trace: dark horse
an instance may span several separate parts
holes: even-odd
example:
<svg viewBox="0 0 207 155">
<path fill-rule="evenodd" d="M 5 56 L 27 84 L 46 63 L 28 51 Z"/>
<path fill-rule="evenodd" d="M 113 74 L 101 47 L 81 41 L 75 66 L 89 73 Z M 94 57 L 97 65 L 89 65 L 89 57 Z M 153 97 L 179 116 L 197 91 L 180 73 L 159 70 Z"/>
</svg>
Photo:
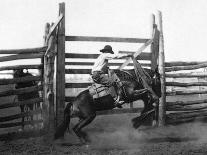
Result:
<svg viewBox="0 0 207 155">
<path fill-rule="evenodd" d="M 19 101 L 23 101 L 35 98 L 39 98 L 39 94 L 38 91 L 33 91 L 35 92 L 23 93 L 25 94 L 20 94 L 17 96 L 18 100 Z M 34 104 L 26 104 L 20 105 L 21 113 L 29 111 L 32 111 L 35 107 L 35 109 L 39 107 L 40 107 L 40 103 L 36 103 Z M 29 87 L 35 86 L 38 84 L 34 81 L 29 81 L 25 82 L 22 82 L 16 83 L 15 88 L 16 89 L 24 88 Z M 14 71 L 14 78 L 20 78 L 24 77 L 33 76 L 33 75 L 27 72 L 25 73 L 24 74 L 23 69 L 18 69 Z M 23 115 L 22 120 L 22 129 L 24 128 L 24 124 L 25 118 Z M 31 116 L 30 119 L 33 120 L 33 116 Z M 29 117 L 25 117 L 28 119 L 29 119 Z"/>
<path fill-rule="evenodd" d="M 115 108 L 114 99 L 110 96 L 112 95 L 107 95 L 97 99 L 93 99 L 92 95 L 90 94 L 88 89 L 87 89 L 77 94 L 79 95 L 75 98 L 73 102 L 67 104 L 67 105 L 64 111 L 64 119 L 62 123 L 57 127 L 54 137 L 56 139 L 64 136 L 65 130 L 69 129 L 69 125 L 71 116 L 75 116 L 79 117 L 79 121 L 73 128 L 73 130 L 78 137 L 83 140 L 86 140 L 86 134 L 81 131 L 81 129 L 89 124 L 93 121 L 96 116 L 96 111 L 107 110 Z M 123 84 L 122 91 L 121 90 L 122 95 L 122 99 L 127 103 L 141 99 L 144 103 L 144 108 L 142 112 L 143 113 L 144 113 L 153 109 L 153 104 L 154 100 L 152 99 L 152 95 L 147 91 L 142 91 L 142 93 L 139 92 L 139 90 L 144 90 L 142 85 L 140 79 L 136 79 L 135 75 L 134 70 L 126 71 L 114 70 L 114 71 L 119 78 Z M 160 80 L 159 73 L 156 71 L 145 69 L 146 73 L 149 77 L 151 82 L 151 86 L 155 93 L 160 97 L 161 92 L 160 91 Z M 136 128 L 140 125 L 135 120 L 134 125 L 135 129 Z"/>
</svg>

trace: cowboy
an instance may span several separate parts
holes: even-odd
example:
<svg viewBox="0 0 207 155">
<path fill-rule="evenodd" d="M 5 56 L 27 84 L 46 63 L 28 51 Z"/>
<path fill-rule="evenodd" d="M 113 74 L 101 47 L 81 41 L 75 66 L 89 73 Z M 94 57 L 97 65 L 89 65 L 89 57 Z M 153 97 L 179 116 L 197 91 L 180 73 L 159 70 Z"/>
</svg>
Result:
<svg viewBox="0 0 207 155">
<path fill-rule="evenodd" d="M 108 68 L 109 70 L 108 64 L 108 60 L 116 58 L 125 58 L 129 56 L 128 54 L 116 55 L 114 53 L 111 46 L 110 45 L 106 45 L 103 49 L 100 50 L 101 53 L 95 62 L 93 67 L 92 70 L 92 78 L 95 83 L 103 84 L 103 85 L 107 86 L 111 86 L 113 82 L 109 77 L 108 74 Z"/>
<path fill-rule="evenodd" d="M 108 64 L 108 60 L 116 58 L 125 58 L 129 56 L 128 54 L 116 55 L 114 53 L 111 46 L 110 45 L 106 45 L 103 49 L 100 50 L 101 53 L 95 62 L 93 67 L 92 70 L 92 78 L 95 83 L 102 84 L 108 87 L 112 86 L 114 82 L 110 77 L 108 74 L 109 73 L 113 73 L 108 71 L 109 69 Z M 118 108 L 122 108 L 121 104 L 119 100 L 120 98 L 119 94 L 118 92 L 118 96 L 114 103 Z"/>
</svg>

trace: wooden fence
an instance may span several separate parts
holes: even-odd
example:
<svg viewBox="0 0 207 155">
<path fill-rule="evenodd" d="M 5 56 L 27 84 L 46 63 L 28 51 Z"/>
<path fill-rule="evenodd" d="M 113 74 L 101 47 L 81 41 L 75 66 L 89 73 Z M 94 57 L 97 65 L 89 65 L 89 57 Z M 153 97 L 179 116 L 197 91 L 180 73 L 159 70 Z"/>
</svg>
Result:
<svg viewBox="0 0 207 155">
<path fill-rule="evenodd" d="M 45 28 L 44 41 L 44 46 L 36 48 L 24 49 L 0 50 L 0 62 L 6 62 L 6 64 L 11 64 L 10 66 L 6 66 L 0 67 L 0 72 L 4 72 L 0 75 L 9 74 L 5 72 L 10 72 L 11 76 L 15 70 L 20 69 L 28 69 L 30 73 L 35 70 L 37 74 L 31 76 L 14 78 L 12 75 L 10 78 L 0 78 L 0 85 L 1 89 L 0 94 L 1 101 L 0 108 L 0 140 L 3 140 L 11 138 L 17 138 L 31 136 L 38 136 L 47 133 L 47 139 L 52 138 L 55 125 L 55 111 L 54 106 L 56 89 L 54 88 L 55 82 L 54 70 L 56 67 L 56 63 L 54 63 L 56 58 L 56 53 L 58 53 L 57 46 L 58 42 L 56 42 L 60 33 L 59 29 L 64 18 L 63 14 L 60 14 L 56 22 L 51 24 L 47 23 Z M 39 97 L 19 101 L 17 96 L 25 94 L 31 93 L 34 92 L 39 92 Z M 16 89 L 15 90 L 14 85 L 18 83 L 30 82 L 32 81 L 38 83 L 38 84 L 34 86 Z M 40 104 L 40 106 L 23 112 L 19 112 L 22 105 L 32 105 L 35 104 Z M 27 118 L 30 116 L 38 116 L 33 118 L 35 120 L 29 119 L 23 122 L 22 121 L 22 116 Z M 20 132 L 18 129 L 21 129 L 21 125 L 25 125 L 24 130 Z M 33 125 L 33 128 L 28 128 L 27 125 Z M 31 62 L 35 62 L 38 64 L 28 64 Z M 25 61 L 27 61 L 28 65 L 25 65 Z M 18 65 L 16 65 L 16 61 L 18 61 Z"/>
<path fill-rule="evenodd" d="M 43 120 L 41 116 L 42 112 L 41 106 L 32 110 L 27 111 L 23 112 L 19 112 L 20 110 L 20 106 L 26 105 L 25 106 L 37 104 L 42 104 L 43 102 L 42 89 L 43 91 L 43 75 L 41 74 L 43 69 L 43 64 L 41 63 L 33 65 L 24 65 L 25 61 L 29 60 L 30 61 L 36 60 L 37 61 L 43 57 L 47 47 L 39 47 L 41 48 L 24 49 L 2 50 L 0 50 L 0 55 L 5 54 L 8 56 L 0 56 L 0 63 L 5 62 L 12 65 L 8 66 L 0 67 L 0 72 L 11 72 L 11 74 L 14 70 L 21 69 L 26 69 L 39 70 L 39 74 L 33 76 L 13 78 L 0 78 L 0 89 L 1 87 L 0 96 L 1 100 L 0 109 L 1 113 L 0 120 L 0 124 L 1 138 L 7 138 L 4 136 L 9 134 L 7 133 L 11 131 L 13 132 L 20 128 L 24 124 L 26 129 L 28 125 L 33 125 L 42 124 Z M 39 92 L 40 96 L 35 98 L 18 101 L 17 96 L 25 94 L 32 93 L 33 92 Z M 38 85 L 34 86 L 16 89 L 13 86 L 18 83 L 28 82 L 32 81 L 38 83 Z M 22 122 L 21 118 L 23 117 L 27 118 L 30 116 L 39 116 L 34 118 L 34 120 L 28 119 Z M 40 132 L 41 127 L 35 129 L 37 130 L 32 130 L 32 132 Z M 21 60 L 22 63 L 19 63 L 19 65 L 15 65 L 17 60 Z M 14 130 L 10 130 L 11 127 Z"/>
<path fill-rule="evenodd" d="M 192 121 L 197 120 L 203 120 L 206 118 L 207 104 L 207 81 L 204 79 L 207 77 L 207 73 L 205 72 L 197 74 L 196 68 L 197 69 L 205 68 L 207 67 L 207 63 L 205 62 L 166 62 L 165 65 L 165 71 L 166 83 L 165 81 L 166 89 L 166 93 L 161 94 L 167 97 L 167 100 L 165 100 L 165 109 L 164 116 L 166 122 L 164 123 L 169 124 L 175 124 Z M 174 79 L 177 81 L 173 81 L 169 79 Z M 203 79 L 202 81 L 198 81 L 198 79 Z M 199 89 L 202 86 L 203 90 Z M 169 88 L 173 87 L 173 89 Z M 204 95 L 199 95 L 202 94 Z"/>
</svg>

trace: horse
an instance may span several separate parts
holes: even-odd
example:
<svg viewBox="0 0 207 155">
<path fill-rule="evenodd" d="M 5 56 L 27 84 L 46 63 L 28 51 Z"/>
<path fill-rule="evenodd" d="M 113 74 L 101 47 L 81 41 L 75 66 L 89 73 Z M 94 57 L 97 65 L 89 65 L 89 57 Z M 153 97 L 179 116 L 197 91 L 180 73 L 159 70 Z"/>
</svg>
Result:
<svg viewBox="0 0 207 155">
<path fill-rule="evenodd" d="M 65 133 L 68 128 L 69 131 L 70 118 L 74 116 L 79 117 L 79 121 L 72 129 L 79 139 L 83 142 L 89 141 L 88 140 L 86 136 L 86 133 L 83 132 L 82 129 L 83 128 L 89 124 L 95 119 L 97 111 L 108 110 L 115 108 L 117 106 L 114 104 L 114 100 L 111 95 L 107 95 L 96 99 L 93 98 L 89 91 L 89 89 L 86 89 L 78 94 L 73 101 L 68 103 L 65 108 L 64 111 L 64 118 L 60 125 L 57 127 L 54 135 L 54 139 L 63 138 Z M 122 91 L 120 92 L 122 95 L 122 99 L 127 103 L 141 99 L 144 103 L 144 107 L 142 112 L 140 113 L 144 113 L 153 109 L 155 109 L 153 105 L 154 101 L 150 92 L 145 89 L 141 83 L 141 80 L 140 80 L 136 78 L 134 70 L 122 71 L 118 70 L 114 70 L 115 73 L 119 78 L 123 85 L 122 87 Z M 160 78 L 159 73 L 150 69 L 143 69 L 145 70 L 147 75 L 150 77 L 151 83 L 152 88 L 159 98 L 161 94 L 161 89 Z M 139 125 L 139 121 L 137 124 L 137 118 L 135 118 L 133 124 L 136 129 Z"/>
<path fill-rule="evenodd" d="M 35 92 L 31 92 L 17 95 L 18 102 L 19 101 L 23 101 L 35 98 L 39 98 L 39 94 L 38 91 L 33 91 Z M 37 103 L 33 104 L 26 104 L 20 105 L 21 113 L 27 112 L 37 108 L 40 107 L 40 103 Z M 17 89 L 29 87 L 35 86 L 38 84 L 34 81 L 29 81 L 27 82 L 19 82 L 15 84 L 15 89 Z M 33 76 L 32 74 L 28 72 L 24 73 L 23 70 L 24 69 L 16 69 L 18 70 L 14 70 L 14 74 L 13 77 L 15 78 L 19 78 L 24 77 Z M 32 122 L 33 118 L 33 115 L 29 117 L 27 117 L 23 116 L 22 119 L 22 131 L 24 128 L 24 124 L 25 118 L 27 119 L 31 119 Z"/>
</svg>

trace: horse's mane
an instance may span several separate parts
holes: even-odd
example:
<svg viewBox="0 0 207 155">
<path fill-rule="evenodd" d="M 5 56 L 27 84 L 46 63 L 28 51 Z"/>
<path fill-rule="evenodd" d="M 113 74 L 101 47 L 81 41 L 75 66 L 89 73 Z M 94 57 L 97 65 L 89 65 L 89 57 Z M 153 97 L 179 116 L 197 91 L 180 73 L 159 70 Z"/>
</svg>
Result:
<svg viewBox="0 0 207 155">
<path fill-rule="evenodd" d="M 114 70 L 114 71 L 121 81 L 136 81 L 136 76 L 131 72 L 127 70 L 128 71 L 124 70 Z"/>
<path fill-rule="evenodd" d="M 130 69 L 132 70 L 114 70 L 114 71 L 118 77 L 119 77 L 121 81 L 137 81 L 136 76 L 134 69 Z M 144 69 L 148 75 L 152 78 L 154 76 L 155 72 L 155 71 L 150 69 L 144 68 Z"/>
</svg>

